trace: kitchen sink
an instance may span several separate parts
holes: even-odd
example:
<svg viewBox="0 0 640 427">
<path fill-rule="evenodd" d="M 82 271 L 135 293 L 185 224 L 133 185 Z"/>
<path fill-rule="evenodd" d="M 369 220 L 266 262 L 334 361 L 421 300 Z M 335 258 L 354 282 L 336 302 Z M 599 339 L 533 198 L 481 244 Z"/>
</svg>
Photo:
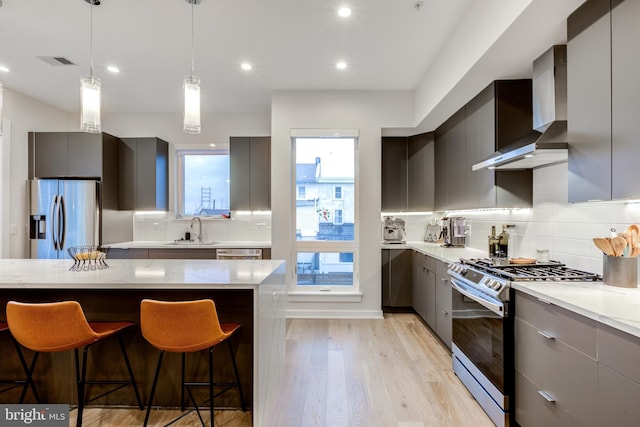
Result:
<svg viewBox="0 0 640 427">
<path fill-rule="evenodd" d="M 200 246 L 213 245 L 219 243 L 215 241 L 204 241 L 200 242 L 187 240 L 175 240 L 170 242 L 166 243 L 166 245 L 177 246 Z"/>
</svg>

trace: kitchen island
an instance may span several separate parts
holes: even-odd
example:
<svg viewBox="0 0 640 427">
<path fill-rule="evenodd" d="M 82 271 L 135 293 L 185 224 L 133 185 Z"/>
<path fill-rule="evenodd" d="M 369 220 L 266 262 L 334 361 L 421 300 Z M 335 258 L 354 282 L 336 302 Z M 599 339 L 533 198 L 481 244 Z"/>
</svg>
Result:
<svg viewBox="0 0 640 427">
<path fill-rule="evenodd" d="M 181 300 L 210 298 L 215 301 L 221 322 L 239 322 L 242 326 L 233 340 L 245 399 L 253 412 L 253 425 L 268 425 L 277 397 L 284 361 L 285 326 L 284 322 L 285 266 L 284 261 L 250 260 L 106 260 L 110 268 L 69 271 L 72 260 L 46 260 L 2 259 L 0 263 L 0 304 L 4 307 L 9 300 L 28 302 L 46 302 L 72 299 L 80 302 L 89 320 L 139 320 L 139 308 L 141 299 Z M 40 394 L 47 403 L 62 403 L 75 402 L 72 353 L 57 354 L 43 354 L 35 378 Z M 144 340 L 136 329 L 124 337 L 144 403 L 148 398 L 157 351 Z M 180 370 L 179 355 L 168 355 L 154 404 L 170 407 L 179 406 L 179 382 Z M 121 373 L 117 344 L 105 343 L 96 354 L 95 363 L 110 367 L 108 375 L 125 375 L 124 366 Z M 134 404 L 135 400 L 130 389 L 125 388 L 99 402 L 106 404 Z M 14 377 L 20 368 L 16 357 L 1 366 L 0 373 L 3 378 Z M 237 393 L 229 392 L 216 399 L 216 406 L 239 407 Z M 220 380 L 230 371 L 225 353 L 220 350 L 216 367 Z M 188 362 L 194 374 L 201 372 L 206 362 L 205 356 Z M 5 336 L 0 346 L 3 355 L 12 355 L 11 343 Z M 9 403 L 3 394 L 2 403 Z"/>
</svg>

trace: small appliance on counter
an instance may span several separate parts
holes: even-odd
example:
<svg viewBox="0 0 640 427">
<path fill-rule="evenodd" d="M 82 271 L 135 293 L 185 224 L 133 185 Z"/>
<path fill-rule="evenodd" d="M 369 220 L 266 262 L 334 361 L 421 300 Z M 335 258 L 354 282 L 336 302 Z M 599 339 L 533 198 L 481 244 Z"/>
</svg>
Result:
<svg viewBox="0 0 640 427">
<path fill-rule="evenodd" d="M 463 217 L 443 217 L 441 220 L 441 224 L 442 228 L 441 235 L 443 242 L 442 246 L 447 247 L 465 247 L 466 243 L 466 237 L 469 230 L 469 226 L 466 219 Z"/>
<path fill-rule="evenodd" d="M 388 216 L 384 218 L 383 237 L 383 243 L 396 243 L 398 244 L 405 243 L 405 238 L 406 234 L 405 227 L 405 221 L 400 218 L 396 218 Z"/>
</svg>

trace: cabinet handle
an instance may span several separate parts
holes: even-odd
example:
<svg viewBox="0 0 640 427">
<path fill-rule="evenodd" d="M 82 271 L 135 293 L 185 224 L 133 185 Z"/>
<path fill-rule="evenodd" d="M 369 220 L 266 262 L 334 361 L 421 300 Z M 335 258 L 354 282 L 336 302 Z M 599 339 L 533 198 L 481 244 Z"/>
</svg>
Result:
<svg viewBox="0 0 640 427">
<path fill-rule="evenodd" d="M 547 392 L 543 390 L 539 390 L 538 393 L 546 400 L 551 403 L 555 403 L 555 399 Z"/>
<path fill-rule="evenodd" d="M 537 298 L 539 301 L 543 303 L 548 305 L 552 305 L 552 303 L 551 302 L 541 298 Z"/>
<path fill-rule="evenodd" d="M 556 339 L 554 338 L 556 337 L 547 332 L 542 330 L 538 330 L 537 333 L 548 339 L 552 340 Z"/>
<path fill-rule="evenodd" d="M 441 312 L 446 315 L 448 315 L 448 311 L 444 309 L 441 309 Z"/>
</svg>

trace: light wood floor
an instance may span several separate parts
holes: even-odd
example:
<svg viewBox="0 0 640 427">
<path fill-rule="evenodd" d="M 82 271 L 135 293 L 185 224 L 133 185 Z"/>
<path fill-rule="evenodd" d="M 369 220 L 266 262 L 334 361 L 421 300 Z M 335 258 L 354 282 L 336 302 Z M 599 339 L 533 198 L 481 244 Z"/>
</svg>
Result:
<svg viewBox="0 0 640 427">
<path fill-rule="evenodd" d="M 421 427 L 456 426 L 491 427 L 492 423 L 453 373 L 451 365 L 451 355 L 423 324 L 413 314 L 386 314 L 384 320 L 318 320 L 294 319 L 287 322 L 286 378 L 276 427 Z M 85 409 L 84 426 L 141 426 L 145 412 L 128 409 Z M 232 411 L 216 411 L 216 427 L 242 427 L 251 425 L 251 414 Z M 162 425 L 180 413 L 175 411 L 153 411 L 151 418 L 152 425 Z M 199 426 L 199 419 L 193 413 L 174 425 L 179 426 Z M 70 422 L 75 425 L 75 411 L 72 410 Z"/>
</svg>

